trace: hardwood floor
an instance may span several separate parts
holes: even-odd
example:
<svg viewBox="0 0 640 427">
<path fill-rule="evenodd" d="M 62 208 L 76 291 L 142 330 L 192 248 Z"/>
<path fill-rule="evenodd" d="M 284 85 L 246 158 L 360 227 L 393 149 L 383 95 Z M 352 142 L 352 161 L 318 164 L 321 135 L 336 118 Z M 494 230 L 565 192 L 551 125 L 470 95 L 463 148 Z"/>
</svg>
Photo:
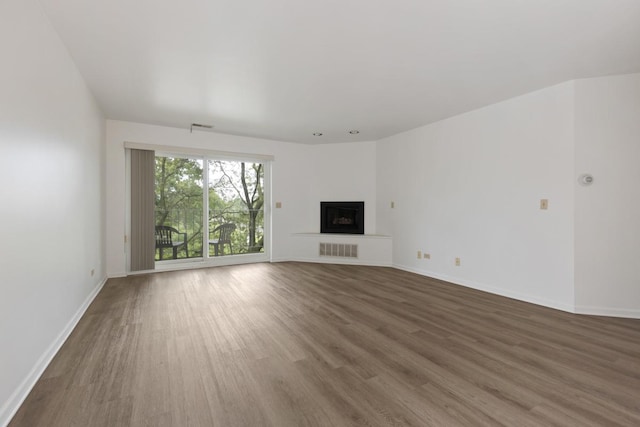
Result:
<svg viewBox="0 0 640 427">
<path fill-rule="evenodd" d="M 110 279 L 13 419 L 10 426 L 384 426 L 388 425 L 429 426 L 553 426 L 640 426 L 640 320 L 578 316 L 504 298 L 389 268 L 291 263 L 245 265 Z"/>
</svg>

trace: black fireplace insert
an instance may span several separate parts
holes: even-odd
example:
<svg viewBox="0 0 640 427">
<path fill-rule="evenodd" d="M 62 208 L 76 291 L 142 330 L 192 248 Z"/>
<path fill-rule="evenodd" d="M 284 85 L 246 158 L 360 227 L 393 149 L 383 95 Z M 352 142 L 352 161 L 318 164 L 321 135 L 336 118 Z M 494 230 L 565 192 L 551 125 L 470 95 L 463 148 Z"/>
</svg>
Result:
<svg viewBox="0 0 640 427">
<path fill-rule="evenodd" d="M 321 233 L 364 234 L 364 202 L 320 202 L 321 212 Z"/>
</svg>

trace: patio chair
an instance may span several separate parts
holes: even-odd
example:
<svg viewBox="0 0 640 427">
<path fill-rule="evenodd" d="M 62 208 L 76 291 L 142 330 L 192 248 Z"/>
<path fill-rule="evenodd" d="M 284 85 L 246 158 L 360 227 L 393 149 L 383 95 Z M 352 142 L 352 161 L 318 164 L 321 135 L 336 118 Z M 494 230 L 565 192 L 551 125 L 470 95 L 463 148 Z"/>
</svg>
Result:
<svg viewBox="0 0 640 427">
<path fill-rule="evenodd" d="M 209 244 L 214 246 L 214 256 L 224 255 L 224 245 L 228 244 L 230 253 L 233 254 L 233 251 L 231 241 L 231 237 L 232 233 L 236 230 L 236 225 L 232 223 L 226 223 L 218 226 L 209 234 L 217 237 L 209 239 Z"/>
<path fill-rule="evenodd" d="M 159 260 L 163 260 L 163 250 L 166 248 L 173 248 L 173 259 L 177 259 L 177 254 L 179 247 L 184 246 L 187 258 L 189 258 L 187 239 L 187 233 L 179 232 L 175 227 L 159 225 L 155 227 L 156 250 L 159 249 Z M 182 240 L 178 240 L 180 235 L 182 236 Z"/>
</svg>

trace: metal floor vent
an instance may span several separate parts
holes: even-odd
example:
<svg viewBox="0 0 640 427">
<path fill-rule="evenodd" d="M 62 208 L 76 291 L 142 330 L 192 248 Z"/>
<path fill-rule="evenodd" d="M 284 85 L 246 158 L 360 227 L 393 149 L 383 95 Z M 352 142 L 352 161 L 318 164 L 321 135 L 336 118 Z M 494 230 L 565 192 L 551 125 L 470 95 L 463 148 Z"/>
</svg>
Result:
<svg viewBox="0 0 640 427">
<path fill-rule="evenodd" d="M 319 243 L 319 255 L 329 257 L 341 257 L 358 258 L 358 244 L 349 244 L 327 243 Z"/>
</svg>

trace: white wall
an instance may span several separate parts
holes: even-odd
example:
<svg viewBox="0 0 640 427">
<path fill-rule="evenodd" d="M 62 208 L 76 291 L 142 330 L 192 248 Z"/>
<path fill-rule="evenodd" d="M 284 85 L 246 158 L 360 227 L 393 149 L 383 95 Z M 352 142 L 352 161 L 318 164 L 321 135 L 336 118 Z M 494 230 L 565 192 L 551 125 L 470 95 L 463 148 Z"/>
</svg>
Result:
<svg viewBox="0 0 640 427">
<path fill-rule="evenodd" d="M 365 201 L 365 234 L 376 234 L 376 144 L 372 142 L 362 142 L 358 143 L 318 145 L 309 147 L 310 165 L 313 167 L 309 170 L 313 191 L 312 197 L 308 200 L 313 216 L 308 223 L 309 229 L 304 231 L 320 233 L 320 212 L 318 200 L 327 201 Z"/>
<path fill-rule="evenodd" d="M 574 136 L 573 106 L 574 84 L 569 82 L 486 107 L 379 141 L 377 156 L 378 233 L 393 235 L 393 262 L 396 267 L 516 298 L 568 310 L 573 310 L 573 220 L 574 172 L 573 168 Z M 549 210 L 539 210 L 539 201 L 544 198 L 549 200 Z M 428 252 L 432 259 L 417 259 L 417 250 Z M 461 257 L 461 266 L 455 267 L 455 257 Z"/>
<path fill-rule="evenodd" d="M 76 67 L 35 0 L 5 0 L 0 3 L 0 51 L 3 57 L 0 73 L 0 218 L 2 241 L 0 255 L 0 426 L 7 422 L 99 288 L 105 275 L 104 260 L 104 120 Z"/>
<path fill-rule="evenodd" d="M 189 130 L 117 121 L 107 121 L 107 263 L 109 276 L 126 275 L 126 258 L 124 240 L 126 199 L 124 142 L 132 142 L 168 146 L 195 148 L 253 154 L 266 154 L 276 156 L 272 168 L 272 205 L 281 201 L 282 209 L 272 209 L 272 259 L 276 261 L 291 259 L 293 233 L 319 232 L 319 202 L 325 198 L 343 198 L 351 200 L 364 200 L 366 205 L 371 207 L 365 219 L 368 229 L 375 230 L 375 143 L 366 142 L 337 147 L 333 145 L 306 145 L 221 134 L 213 132 L 189 132 Z"/>
<path fill-rule="evenodd" d="M 596 178 L 591 186 L 585 187 L 576 184 L 575 235 L 576 308 L 578 312 L 640 317 L 640 191 L 638 187 L 640 183 L 640 74 L 627 75 L 580 80 L 576 81 L 576 150 L 575 157 L 577 174 L 590 173 Z"/>
</svg>

